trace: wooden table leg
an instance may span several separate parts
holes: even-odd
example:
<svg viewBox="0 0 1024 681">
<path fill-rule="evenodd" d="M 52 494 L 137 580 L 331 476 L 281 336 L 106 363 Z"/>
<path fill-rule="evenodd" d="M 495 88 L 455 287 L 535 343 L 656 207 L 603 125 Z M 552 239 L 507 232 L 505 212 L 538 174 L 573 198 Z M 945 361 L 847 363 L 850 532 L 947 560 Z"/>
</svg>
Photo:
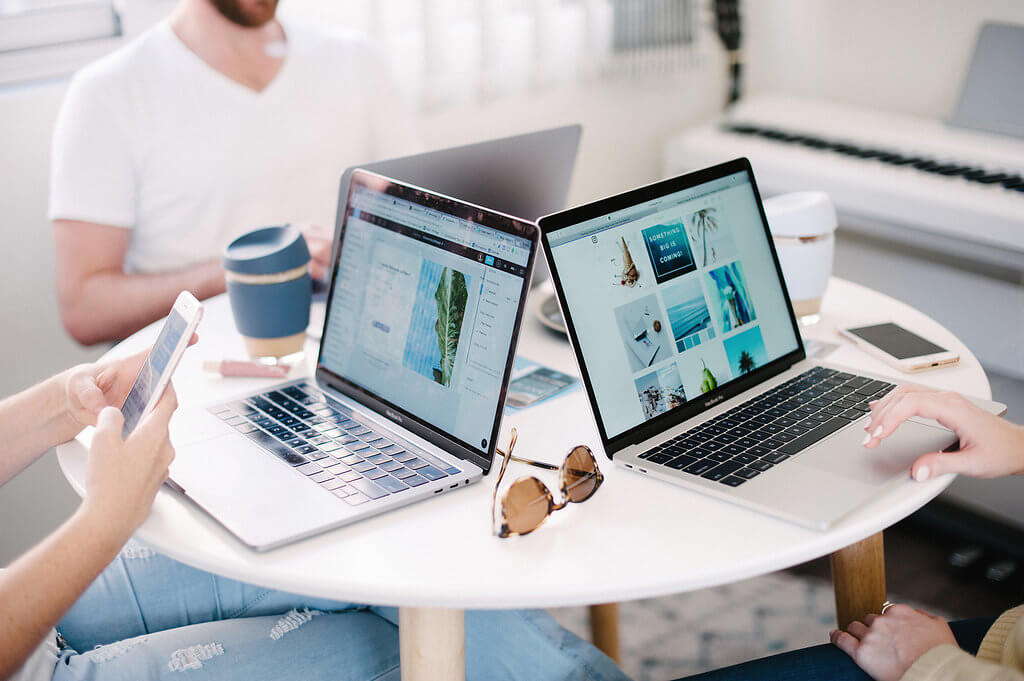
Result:
<svg viewBox="0 0 1024 681">
<path fill-rule="evenodd" d="M 399 629 L 401 668 L 401 678 L 405 681 L 434 681 L 440 679 L 447 681 L 464 681 L 466 672 L 465 655 L 465 610 L 434 608 L 413 608 L 401 607 L 399 611 Z"/>
<path fill-rule="evenodd" d="M 621 654 L 619 637 L 618 604 L 614 603 L 591 605 L 589 609 L 590 624 L 592 641 L 595 646 L 617 663 L 621 665 Z"/>
<path fill-rule="evenodd" d="M 864 616 L 869 613 L 879 613 L 886 598 L 886 589 L 883 534 L 881 532 L 831 554 L 831 569 L 835 595 L 838 628 L 844 629 L 854 620 L 863 621 Z"/>
</svg>

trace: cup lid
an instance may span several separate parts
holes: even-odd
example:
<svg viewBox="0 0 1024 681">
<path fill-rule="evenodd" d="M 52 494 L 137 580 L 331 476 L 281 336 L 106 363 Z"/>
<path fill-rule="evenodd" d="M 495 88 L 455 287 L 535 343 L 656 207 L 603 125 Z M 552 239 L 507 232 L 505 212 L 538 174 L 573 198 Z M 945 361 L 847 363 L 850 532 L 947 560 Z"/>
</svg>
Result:
<svg viewBox="0 0 1024 681">
<path fill-rule="evenodd" d="M 837 226 L 837 215 L 832 201 L 826 193 L 818 191 L 805 191 L 780 195 L 764 200 L 763 205 L 771 232 L 774 236 L 797 237 L 809 237 L 825 235 L 834 231 Z"/>
<path fill-rule="evenodd" d="M 305 240 L 300 230 L 291 224 L 260 228 L 246 233 L 232 241 L 224 250 L 222 261 L 223 266 L 226 270 L 240 274 L 262 275 L 283 272 L 303 266 L 309 262 L 310 254 Z"/>
</svg>

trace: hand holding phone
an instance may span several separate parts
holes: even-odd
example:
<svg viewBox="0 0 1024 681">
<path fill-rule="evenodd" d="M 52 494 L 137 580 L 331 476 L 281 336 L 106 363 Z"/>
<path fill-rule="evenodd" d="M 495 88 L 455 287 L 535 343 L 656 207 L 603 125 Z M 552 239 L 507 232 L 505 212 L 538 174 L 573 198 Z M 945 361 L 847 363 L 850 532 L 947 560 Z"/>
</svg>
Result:
<svg viewBox="0 0 1024 681">
<path fill-rule="evenodd" d="M 945 366 L 953 365 L 959 362 L 959 355 L 917 335 L 892 322 L 868 326 L 841 329 L 840 333 L 866 351 L 897 369 L 909 373 Z"/>
<path fill-rule="evenodd" d="M 202 316 L 202 305 L 188 291 L 183 291 L 176 300 L 155 343 L 143 364 L 121 409 L 124 419 L 121 438 L 126 438 L 158 402 L 191 339 Z"/>
</svg>

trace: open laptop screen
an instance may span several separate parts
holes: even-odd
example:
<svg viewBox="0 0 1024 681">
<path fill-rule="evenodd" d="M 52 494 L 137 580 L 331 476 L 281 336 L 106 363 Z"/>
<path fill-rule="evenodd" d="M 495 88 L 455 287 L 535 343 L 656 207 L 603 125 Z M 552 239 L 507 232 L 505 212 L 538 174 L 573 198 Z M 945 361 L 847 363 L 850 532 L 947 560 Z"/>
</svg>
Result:
<svg viewBox="0 0 1024 681">
<path fill-rule="evenodd" d="M 354 173 L 343 222 L 320 357 L 320 366 L 375 397 L 485 455 L 490 456 L 520 315 L 520 306 L 530 269 L 535 227 L 470 205 L 363 172 Z"/>
<path fill-rule="evenodd" d="M 655 192 L 656 185 L 629 193 L 638 199 L 612 210 L 548 232 L 547 217 L 541 221 L 567 309 L 606 438 L 610 439 L 720 388 L 799 348 L 790 310 L 749 173 L 741 171 L 667 193 Z"/>
</svg>

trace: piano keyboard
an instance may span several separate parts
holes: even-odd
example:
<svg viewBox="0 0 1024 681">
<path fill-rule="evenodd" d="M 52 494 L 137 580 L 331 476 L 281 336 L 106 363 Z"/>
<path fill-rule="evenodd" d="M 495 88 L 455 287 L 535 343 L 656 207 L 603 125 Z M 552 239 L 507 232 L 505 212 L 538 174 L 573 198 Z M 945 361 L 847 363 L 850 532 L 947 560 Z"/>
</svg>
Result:
<svg viewBox="0 0 1024 681">
<path fill-rule="evenodd" d="M 665 159 L 666 175 L 674 175 L 741 156 L 750 158 L 760 189 L 765 196 L 800 190 L 823 190 L 832 196 L 844 228 L 911 244 L 928 244 L 931 248 L 980 262 L 1024 270 L 1024 140 L 949 126 L 938 120 L 875 111 L 841 104 L 776 96 L 765 96 L 742 101 L 716 122 L 687 130 L 668 141 Z"/>
<path fill-rule="evenodd" d="M 830 140 L 817 136 L 748 124 L 731 123 L 723 125 L 724 130 L 741 135 L 750 135 L 787 144 L 800 145 L 825 152 L 830 152 L 858 159 L 873 160 L 893 166 L 907 166 L 923 172 L 949 177 L 961 177 L 968 181 L 986 185 L 999 185 L 1006 189 L 1024 194 L 1024 177 L 1017 172 L 982 167 L 960 160 L 932 157 L 925 153 L 900 153 L 892 150 L 852 144 L 838 140 Z"/>
</svg>

